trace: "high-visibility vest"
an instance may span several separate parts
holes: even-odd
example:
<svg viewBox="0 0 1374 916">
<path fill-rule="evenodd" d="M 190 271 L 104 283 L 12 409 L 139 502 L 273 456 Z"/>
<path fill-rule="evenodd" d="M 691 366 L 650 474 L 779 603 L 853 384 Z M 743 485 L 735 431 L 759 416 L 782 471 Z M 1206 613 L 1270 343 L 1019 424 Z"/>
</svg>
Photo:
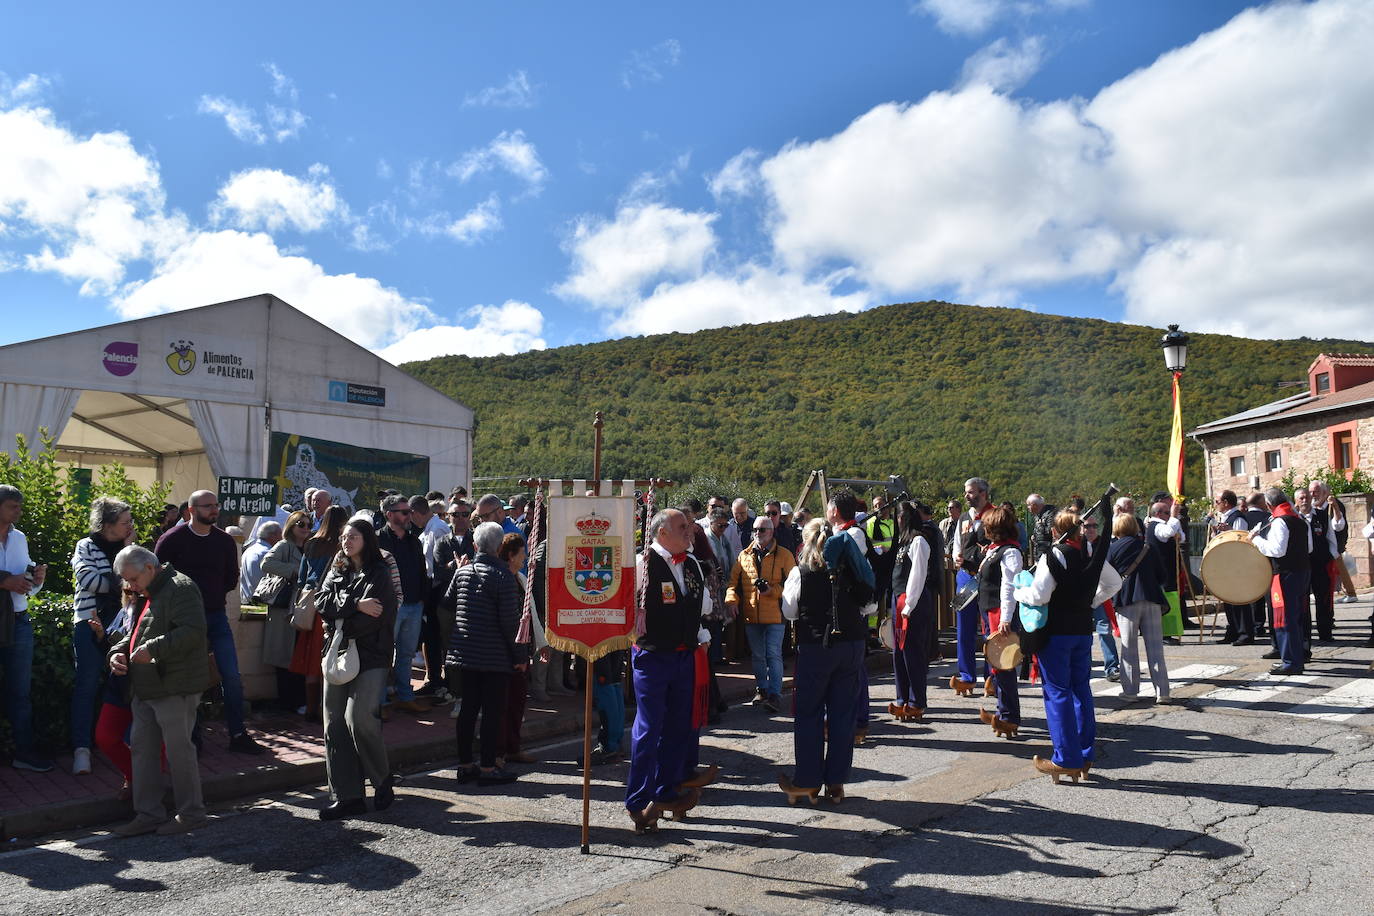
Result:
<svg viewBox="0 0 1374 916">
<path fill-rule="evenodd" d="M 882 552 L 886 553 L 891 549 L 895 532 L 895 523 L 891 520 L 885 520 L 875 515 L 866 520 L 865 529 L 870 545 L 875 548 L 882 548 Z"/>
</svg>

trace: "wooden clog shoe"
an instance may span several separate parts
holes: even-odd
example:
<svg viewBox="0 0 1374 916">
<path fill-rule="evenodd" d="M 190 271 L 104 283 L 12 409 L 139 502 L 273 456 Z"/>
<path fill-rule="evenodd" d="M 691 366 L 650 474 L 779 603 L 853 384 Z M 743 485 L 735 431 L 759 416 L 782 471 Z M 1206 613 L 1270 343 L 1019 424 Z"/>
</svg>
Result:
<svg viewBox="0 0 1374 916">
<path fill-rule="evenodd" d="M 626 809 L 633 823 L 633 831 L 635 835 L 643 835 L 657 830 L 659 819 L 662 813 L 661 807 L 656 803 L 652 803 L 641 811 L 636 811 L 632 809 Z"/>
<path fill-rule="evenodd" d="M 1010 738 L 1015 737 L 1019 729 L 1019 724 L 1002 719 L 986 709 L 980 709 L 980 720 L 985 724 L 989 725 L 996 736 Z"/>
<path fill-rule="evenodd" d="M 820 787 L 805 788 L 795 786 L 785 774 L 780 774 L 778 778 L 778 785 L 787 796 L 789 805 L 795 805 L 798 800 L 804 798 L 815 806 L 820 792 Z"/>
<path fill-rule="evenodd" d="M 996 689 L 994 679 L 990 676 L 985 678 L 984 685 L 984 696 L 988 697 L 992 697 L 996 695 Z"/>
<path fill-rule="evenodd" d="M 968 696 L 972 695 L 974 688 L 973 682 L 964 682 L 956 675 L 952 675 L 949 682 L 949 686 L 960 696 Z"/>
<path fill-rule="evenodd" d="M 720 768 L 713 764 L 703 769 L 697 770 L 693 775 L 679 785 L 679 790 L 685 790 L 695 788 L 701 788 L 713 783 L 717 780 Z"/>
<path fill-rule="evenodd" d="M 687 821 L 689 812 L 699 804 L 701 793 L 700 788 L 689 788 L 680 795 L 677 799 L 658 803 L 663 810 L 668 813 L 670 819 L 677 822 Z"/>
<path fill-rule="evenodd" d="M 842 802 L 845 796 L 844 788 L 842 784 L 831 784 L 826 786 L 825 796 L 832 804 L 838 804 Z"/>
<path fill-rule="evenodd" d="M 918 707 L 908 704 L 903 706 L 903 720 L 918 722 L 922 720 L 925 710 L 923 707 Z"/>
<path fill-rule="evenodd" d="M 1033 762 L 1037 771 L 1050 775 L 1055 785 L 1059 785 L 1061 777 L 1068 776 L 1075 784 L 1085 774 L 1083 768 L 1067 768 L 1056 764 L 1051 761 L 1037 756 L 1033 756 Z"/>
</svg>

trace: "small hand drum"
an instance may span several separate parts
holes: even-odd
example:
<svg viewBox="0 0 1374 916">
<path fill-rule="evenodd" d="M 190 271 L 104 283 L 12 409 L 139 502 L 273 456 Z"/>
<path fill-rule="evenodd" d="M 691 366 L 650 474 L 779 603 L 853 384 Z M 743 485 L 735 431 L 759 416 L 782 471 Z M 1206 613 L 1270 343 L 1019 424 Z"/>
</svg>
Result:
<svg viewBox="0 0 1374 916">
<path fill-rule="evenodd" d="M 999 670 L 1010 670 L 1019 667 L 1023 659 L 1023 653 L 1018 634 L 1012 630 L 1001 633 L 995 633 L 986 640 L 984 647 L 985 657 L 992 668 Z"/>
</svg>

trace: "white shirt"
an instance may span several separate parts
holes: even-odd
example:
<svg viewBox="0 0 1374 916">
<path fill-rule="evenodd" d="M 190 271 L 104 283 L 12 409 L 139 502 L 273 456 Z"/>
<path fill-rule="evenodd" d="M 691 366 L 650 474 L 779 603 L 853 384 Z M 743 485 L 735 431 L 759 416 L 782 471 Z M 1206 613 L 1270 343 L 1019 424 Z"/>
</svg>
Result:
<svg viewBox="0 0 1374 916">
<path fill-rule="evenodd" d="M 860 553 L 866 556 L 868 548 L 868 541 L 865 533 L 858 523 L 845 530 L 855 542 L 860 549 Z"/>
<path fill-rule="evenodd" d="M 1228 513 L 1234 513 L 1231 521 L 1226 523 L 1223 516 L 1222 522 L 1226 525 L 1229 530 L 1237 530 L 1244 531 L 1249 530 L 1249 526 L 1248 521 L 1245 517 L 1243 510 L 1235 509 L 1227 511 Z"/>
<path fill-rule="evenodd" d="M 1020 549 L 1011 549 L 1004 552 L 1000 561 L 1002 577 L 999 600 L 1002 619 L 1007 620 L 1016 609 L 1015 588 L 1014 580 L 1016 576 L 1025 567 Z"/>
<path fill-rule="evenodd" d="M 686 589 L 682 564 L 674 563 L 672 553 L 661 546 L 658 542 L 654 541 L 650 548 L 666 561 L 679 589 L 685 593 Z M 713 609 L 713 603 L 709 591 L 704 586 L 705 576 L 702 572 L 703 586 L 701 613 L 703 618 L 709 615 Z M 647 575 L 647 561 L 642 555 L 637 562 L 637 574 L 641 579 Z M 698 633 L 698 643 L 708 643 L 712 640 L 709 631 L 702 627 Z M 689 552 L 688 557 L 692 562 L 696 562 L 695 558 Z M 699 564 L 697 570 L 701 573 Z"/>
<path fill-rule="evenodd" d="M 1146 523 L 1155 538 L 1161 542 L 1166 543 L 1174 538 L 1178 538 L 1181 543 L 1186 543 L 1186 534 L 1178 517 L 1165 520 L 1150 518 Z M 1160 524 L 1150 525 L 1149 521 L 1156 521 Z"/>
<path fill-rule="evenodd" d="M 419 535 L 430 579 L 434 579 L 434 566 L 437 546 L 440 540 L 451 531 L 447 523 L 440 518 L 437 513 L 432 513 L 429 519 Z"/>
<path fill-rule="evenodd" d="M 923 537 L 918 536 L 913 539 L 908 549 L 908 556 L 911 560 L 912 566 L 905 591 L 905 600 L 904 615 L 909 616 L 919 599 L 924 589 L 929 564 L 930 552 L 929 542 Z"/>
<path fill-rule="evenodd" d="M 1323 506 L 1314 506 L 1314 510 L 1324 508 L 1328 509 L 1328 523 L 1325 538 L 1331 557 L 1338 557 L 1340 553 L 1337 543 L 1336 532 L 1345 528 L 1344 515 L 1341 519 L 1339 526 L 1329 510 L 1331 505 L 1329 501 Z M 1314 512 L 1301 514 L 1310 523 Z"/>
<path fill-rule="evenodd" d="M 1289 540 L 1289 532 L 1288 525 L 1281 521 L 1281 517 L 1275 516 L 1271 524 L 1267 535 L 1255 534 L 1251 536 L 1251 542 L 1264 556 L 1275 559 L 1284 557 L 1287 553 Z M 1310 526 L 1307 530 L 1307 554 L 1312 553 L 1312 539 Z"/>
<path fill-rule="evenodd" d="M 26 536 L 16 527 L 11 527 L 7 537 L 0 540 L 0 577 L 12 574 L 23 576 L 32 563 L 28 549 Z M 13 612 L 17 615 L 25 612 L 27 608 L 27 598 L 39 592 L 42 586 L 37 584 L 24 593 L 11 593 Z"/>
</svg>

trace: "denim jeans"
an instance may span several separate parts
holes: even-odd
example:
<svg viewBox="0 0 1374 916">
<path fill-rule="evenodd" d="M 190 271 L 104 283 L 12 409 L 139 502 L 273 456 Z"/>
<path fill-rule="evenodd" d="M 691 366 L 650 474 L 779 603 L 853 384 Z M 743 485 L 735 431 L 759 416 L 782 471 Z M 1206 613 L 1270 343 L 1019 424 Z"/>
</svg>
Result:
<svg viewBox="0 0 1374 916">
<path fill-rule="evenodd" d="M 97 704 L 97 697 L 100 692 L 101 676 L 105 666 L 105 653 L 97 643 L 93 629 L 87 621 L 78 621 L 73 624 L 72 640 L 75 663 L 75 676 L 70 711 L 71 741 L 74 748 L 91 748 Z"/>
<path fill-rule="evenodd" d="M 31 700 L 30 694 L 34 641 L 32 624 L 26 612 L 15 615 L 13 640 L 10 646 L 0 648 L 0 666 L 3 670 L 3 689 L 5 696 L 5 712 L 9 721 L 17 752 L 20 756 L 27 756 L 33 753 L 34 747 Z"/>
<path fill-rule="evenodd" d="M 232 737 L 244 732 L 244 697 L 235 644 L 226 611 L 207 611 L 207 640 L 220 675 L 224 701 L 225 720 L 228 733 Z"/>
<path fill-rule="evenodd" d="M 781 648 L 785 629 L 783 624 L 751 624 L 746 624 L 746 629 L 757 687 L 769 696 L 779 695 L 782 689 L 783 671 Z"/>
<path fill-rule="evenodd" d="M 393 673 L 393 681 L 398 702 L 413 701 L 414 695 L 411 679 L 412 661 L 418 646 L 421 633 L 423 614 L 423 602 L 407 603 L 399 604 L 394 630 L 395 650 Z"/>
<path fill-rule="evenodd" d="M 1114 671 L 1119 670 L 1120 662 L 1116 643 L 1112 633 L 1110 621 L 1107 615 L 1105 606 L 1099 605 L 1093 609 L 1095 624 L 1095 629 L 1103 658 L 1104 668 L 1104 673 L 1109 674 Z"/>
</svg>

